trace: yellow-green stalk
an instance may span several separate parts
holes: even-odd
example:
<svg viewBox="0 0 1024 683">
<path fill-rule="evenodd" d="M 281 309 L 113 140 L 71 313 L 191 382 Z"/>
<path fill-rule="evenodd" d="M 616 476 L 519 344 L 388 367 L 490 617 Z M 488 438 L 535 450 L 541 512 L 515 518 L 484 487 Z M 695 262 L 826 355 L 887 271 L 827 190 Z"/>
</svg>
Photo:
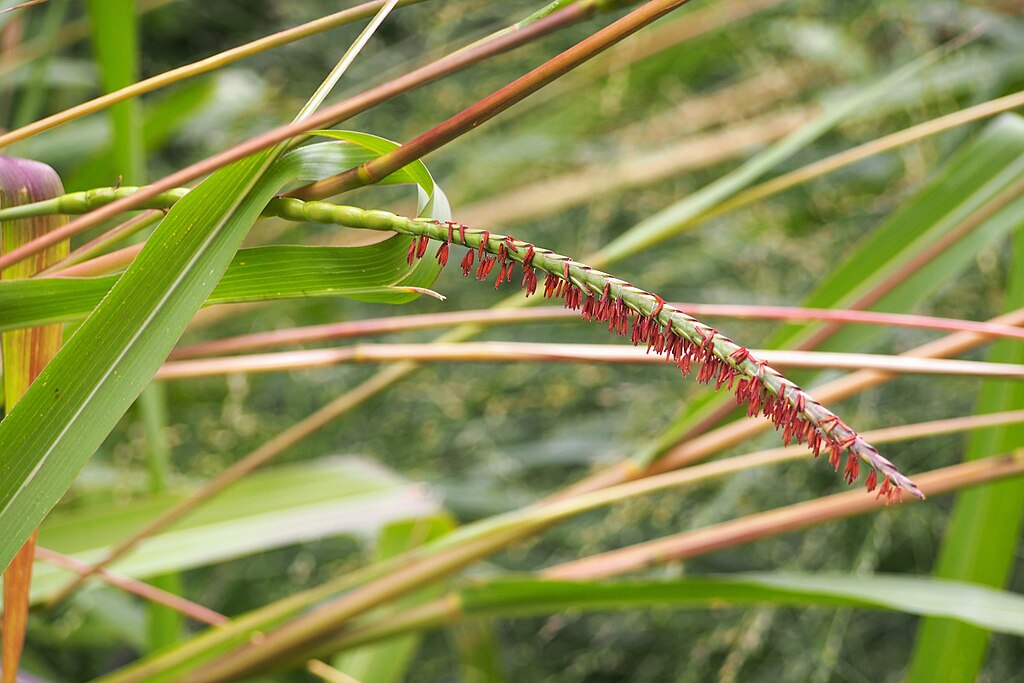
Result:
<svg viewBox="0 0 1024 683">
<path fill-rule="evenodd" d="M 8 411 L 21 397 L 35 378 L 60 348 L 62 327 L 59 323 L 7 332 L 2 334 L 3 384 L 5 406 Z M 2 631 L 2 683 L 15 683 L 27 625 L 29 589 L 37 534 L 33 534 L 4 572 Z M 29 203 L 61 195 L 64 191 L 59 176 L 46 164 L 10 157 L 0 157 L 0 208 Z M 60 215 L 0 221 L 0 253 L 5 253 L 31 241 L 65 223 L 66 219 Z M 69 243 L 65 240 L 0 272 L 0 279 L 29 278 L 68 255 Z M 0 453 L 0 472 L 4 465 Z"/>
</svg>

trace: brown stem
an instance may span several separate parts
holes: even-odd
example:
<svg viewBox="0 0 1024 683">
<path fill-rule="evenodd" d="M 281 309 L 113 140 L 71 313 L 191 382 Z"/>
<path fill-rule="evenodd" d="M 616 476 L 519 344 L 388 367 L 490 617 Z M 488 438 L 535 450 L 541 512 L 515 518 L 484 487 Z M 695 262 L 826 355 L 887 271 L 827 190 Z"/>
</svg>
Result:
<svg viewBox="0 0 1024 683">
<path fill-rule="evenodd" d="M 824 521 L 840 519 L 885 507 L 886 502 L 856 490 L 756 514 L 704 528 L 558 565 L 543 572 L 544 577 L 577 580 L 592 579 L 634 571 L 656 564 L 678 561 L 772 536 L 817 525 Z M 915 479 L 921 489 L 931 496 L 1001 478 L 1024 474 L 1024 449 L 1013 453 L 960 464 L 918 475 Z"/>
<path fill-rule="evenodd" d="M 494 39 L 445 57 L 320 111 L 302 120 L 283 125 L 169 175 L 128 197 L 120 199 L 76 219 L 49 236 L 35 240 L 0 257 L 0 269 L 8 267 L 46 248 L 133 208 L 164 192 L 186 184 L 199 177 L 210 173 L 228 164 L 311 130 L 332 126 L 395 96 L 507 51 L 590 16 L 595 10 L 595 3 L 577 2 L 521 29 L 499 35 Z"/>
<path fill-rule="evenodd" d="M 315 199 L 331 196 L 350 189 L 378 182 L 395 171 L 437 149 L 502 112 L 536 91 L 664 15 L 685 4 L 689 0 L 651 0 L 641 7 L 585 39 L 523 76 L 398 148 L 346 172 L 316 182 L 288 193 L 287 196 L 303 199 Z"/>
<path fill-rule="evenodd" d="M 878 510 L 884 503 L 858 492 L 848 492 L 753 515 L 721 524 L 554 566 L 540 573 L 543 578 L 566 580 L 594 580 L 640 570 L 653 565 L 678 561 L 830 521 Z M 451 593 L 434 601 L 336 633 L 318 646 L 317 651 L 334 653 L 410 632 L 438 628 L 467 617 L 460 604 L 458 593 Z M 919 477 L 929 497 L 979 484 L 1020 475 L 1024 470 L 1024 452 L 993 457 L 929 472 Z M 726 535 L 729 539 L 721 544 L 714 541 Z"/>
<path fill-rule="evenodd" d="M 208 625 L 219 625 L 229 623 L 229 618 L 204 606 L 132 578 L 103 569 L 97 573 L 98 578 L 109 585 L 149 601 L 163 605 L 195 620 Z M 43 547 L 37 547 L 37 553 L 40 561 L 71 571 L 81 576 L 91 570 L 88 563 Z"/>
</svg>

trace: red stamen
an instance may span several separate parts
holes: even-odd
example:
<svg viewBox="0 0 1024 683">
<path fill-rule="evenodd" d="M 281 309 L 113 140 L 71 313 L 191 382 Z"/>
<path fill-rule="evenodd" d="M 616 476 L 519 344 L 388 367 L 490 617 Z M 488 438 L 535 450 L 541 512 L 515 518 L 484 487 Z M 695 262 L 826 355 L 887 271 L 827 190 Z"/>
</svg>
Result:
<svg viewBox="0 0 1024 683">
<path fill-rule="evenodd" d="M 846 467 L 844 469 L 844 478 L 847 484 L 851 484 L 858 479 L 859 473 L 860 458 L 854 452 L 848 452 L 847 455 Z"/>
<path fill-rule="evenodd" d="M 475 257 L 475 250 L 469 250 L 464 257 L 461 262 L 461 268 L 464 276 L 468 276 L 472 269 Z"/>
</svg>

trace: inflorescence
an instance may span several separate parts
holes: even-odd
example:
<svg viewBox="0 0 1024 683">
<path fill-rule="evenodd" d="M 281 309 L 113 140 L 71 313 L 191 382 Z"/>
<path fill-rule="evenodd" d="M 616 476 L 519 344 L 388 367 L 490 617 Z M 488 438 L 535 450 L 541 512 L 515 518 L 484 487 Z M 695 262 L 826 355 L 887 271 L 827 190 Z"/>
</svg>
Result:
<svg viewBox="0 0 1024 683">
<path fill-rule="evenodd" d="M 513 280 L 516 262 L 522 266 L 521 286 L 529 297 L 539 289 L 538 270 L 545 275 L 541 291 L 546 298 L 563 300 L 566 308 L 579 311 L 584 320 L 607 324 L 608 330 L 629 338 L 635 346 L 643 345 L 679 368 L 685 377 L 697 366 L 696 381 L 733 391 L 738 405 L 745 405 L 748 417 L 767 416 L 782 433 L 783 443 L 806 443 L 816 456 L 827 452 L 829 463 L 838 471 L 846 454 L 843 476 L 848 484 L 858 480 L 862 460 L 870 467 L 865 487 L 891 503 L 899 500 L 904 490 L 922 500 L 924 496 L 917 486 L 850 427 L 788 379 L 725 336 L 667 303 L 660 297 L 613 276 L 566 257 L 509 236 L 473 229 L 456 222 L 429 222 L 394 217 L 391 228 L 414 236 L 407 255 L 410 265 L 425 256 L 431 239 L 441 242 L 434 256 L 443 267 L 448 261 L 452 243 L 469 248 L 461 262 L 462 274 L 484 280 L 496 269 L 495 288 Z M 382 219 L 385 212 L 370 212 Z"/>
<path fill-rule="evenodd" d="M 609 330 L 630 338 L 634 345 L 643 345 L 679 367 L 685 377 L 697 365 L 697 381 L 734 391 L 738 405 L 745 405 L 748 417 L 767 416 L 782 433 L 784 443 L 807 443 L 815 455 L 827 453 L 830 464 L 838 471 L 845 453 L 844 479 L 850 484 L 859 478 L 861 460 L 870 467 L 866 480 L 866 488 L 889 502 L 899 501 L 903 490 L 922 500 L 924 496 L 917 486 L 844 422 L 791 381 L 722 334 L 648 292 L 625 281 L 564 256 L 508 236 L 470 228 L 460 223 L 406 218 L 384 211 L 278 197 L 265 208 L 266 215 L 374 230 L 390 230 L 412 236 L 407 259 L 410 265 L 425 257 L 431 240 L 441 242 L 434 256 L 442 267 L 448 263 L 451 244 L 469 248 L 461 262 L 462 273 L 484 280 L 497 268 L 495 288 L 513 280 L 516 262 L 522 266 L 521 286 L 529 297 L 538 290 L 538 271 L 544 273 L 543 296 L 563 300 L 566 308 L 579 311 L 583 319 L 607 324 Z M 72 194 L 43 202 L 4 210 L 8 218 L 39 215 L 47 212 L 80 213 L 135 192 L 139 188 L 105 188 Z M 186 189 L 175 189 L 144 205 L 164 209 L 186 193 Z"/>
</svg>

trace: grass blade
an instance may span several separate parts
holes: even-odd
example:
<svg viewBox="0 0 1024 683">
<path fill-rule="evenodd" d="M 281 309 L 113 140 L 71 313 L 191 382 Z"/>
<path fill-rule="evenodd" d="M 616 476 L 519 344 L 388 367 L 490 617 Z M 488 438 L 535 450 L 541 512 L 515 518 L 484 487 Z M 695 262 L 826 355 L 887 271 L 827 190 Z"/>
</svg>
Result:
<svg viewBox="0 0 1024 683">
<path fill-rule="evenodd" d="M 980 487 L 962 494 L 957 500 L 935 570 L 935 576 L 995 587 L 1004 586 L 1012 569 L 1024 514 L 1024 479 Z M 907 680 L 913 683 L 937 680 L 966 682 L 977 680 L 991 635 L 987 630 L 944 619 L 927 619 L 920 625 Z M 1007 425 L 973 435 L 964 459 L 973 460 L 1020 445 L 1024 440 L 1024 429 L 1019 425 Z M 1024 388 L 1018 384 L 989 380 L 983 384 L 977 403 L 977 412 L 981 413 L 1024 405 Z M 1024 305 L 1024 235 L 1018 230 L 1010 283 L 1007 288 L 1006 309 Z M 1024 363 L 1024 348 L 1019 344 L 1000 342 L 992 346 L 989 358 L 1000 362 Z"/>
<path fill-rule="evenodd" d="M 689 606 L 693 607 L 759 605 L 847 606 L 900 611 L 920 615 L 941 615 L 1011 634 L 1024 635 L 1024 596 L 957 582 L 928 578 L 887 575 L 864 576 L 768 573 L 746 573 L 711 577 L 691 577 L 675 581 L 551 581 L 523 578 L 487 580 L 459 591 L 459 601 L 467 614 L 532 614 L 573 609 L 589 610 L 630 609 L 639 606 Z"/>
</svg>

